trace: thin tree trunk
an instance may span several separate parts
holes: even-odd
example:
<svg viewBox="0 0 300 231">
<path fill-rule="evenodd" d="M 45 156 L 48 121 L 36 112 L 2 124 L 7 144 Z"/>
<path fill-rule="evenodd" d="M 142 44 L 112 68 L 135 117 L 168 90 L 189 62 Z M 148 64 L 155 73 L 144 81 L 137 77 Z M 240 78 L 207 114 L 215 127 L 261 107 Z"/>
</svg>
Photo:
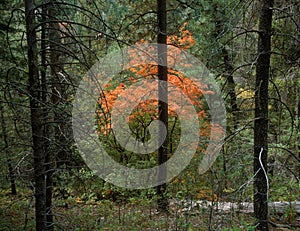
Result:
<svg viewBox="0 0 300 231">
<path fill-rule="evenodd" d="M 228 89 L 228 93 L 230 97 L 230 103 L 232 112 L 233 120 L 233 126 L 236 131 L 238 127 L 238 115 L 239 109 L 237 103 L 237 98 L 235 90 L 235 87 L 236 85 L 232 75 L 233 69 L 232 63 L 229 56 L 227 49 L 224 47 L 222 50 L 223 58 L 225 66 L 227 83 Z"/>
<path fill-rule="evenodd" d="M 46 36 L 47 24 L 46 24 L 48 12 L 47 5 L 42 5 L 42 18 L 41 43 L 41 65 L 42 63 L 41 76 L 42 99 L 43 105 L 43 117 L 45 125 L 43 131 L 43 135 L 45 140 L 44 143 L 45 162 L 46 180 L 46 215 L 47 225 L 46 229 L 50 231 L 54 229 L 53 214 L 52 209 L 52 200 L 53 178 L 54 165 L 53 162 L 52 154 L 50 149 L 52 134 L 52 125 L 50 125 L 50 120 L 51 116 L 49 102 L 48 92 L 49 90 L 47 78 L 47 53 L 46 46 L 47 48 L 46 40 Z"/>
<path fill-rule="evenodd" d="M 226 91 L 230 98 L 230 102 L 232 117 L 233 127 L 235 131 L 236 131 L 239 125 L 238 119 L 238 115 L 239 109 L 237 102 L 237 97 L 235 89 L 236 85 L 236 84 L 233 77 L 233 72 L 234 68 L 233 67 L 232 60 L 230 57 L 229 53 L 224 44 L 223 45 L 222 50 L 221 48 L 225 72 L 224 70 L 224 74 L 226 78 Z M 219 36 L 223 33 L 226 21 L 225 22 L 223 17 L 222 17 L 225 13 L 224 11 L 217 2 L 214 2 L 213 4 L 212 2 L 214 15 L 216 18 L 215 25 L 216 29 L 214 35 L 214 36 L 217 42 Z M 223 178 L 224 184 L 219 186 L 219 192 L 223 191 L 223 186 L 226 190 L 227 186 L 227 159 L 224 144 L 222 148 L 223 164 L 224 180 Z"/>
<path fill-rule="evenodd" d="M 271 39 L 272 15 L 273 0 L 261 0 L 261 8 L 259 22 L 258 51 L 258 57 L 256 67 L 255 115 L 254 130 L 254 175 L 255 173 L 254 182 L 254 213 L 256 220 L 256 230 L 267 231 L 268 229 L 268 180 L 267 172 L 268 134 L 268 89 L 269 75 L 270 61 Z"/>
<path fill-rule="evenodd" d="M 36 27 L 34 9 L 34 5 L 33 0 L 25 0 L 25 12 L 26 28 L 26 32 L 28 51 L 28 58 L 29 90 L 30 98 L 31 120 L 32 137 L 33 151 L 34 167 L 35 191 L 35 210 L 36 226 L 36 230 L 46 230 L 46 187 L 45 180 L 46 174 L 45 174 L 43 142 L 43 128 L 42 107 L 40 103 L 41 97 L 41 86 L 39 76 L 38 63 L 37 40 L 35 28 Z"/>
<path fill-rule="evenodd" d="M 167 184 L 165 183 L 166 177 L 166 166 L 162 163 L 166 163 L 168 155 L 168 131 L 165 140 L 163 136 L 165 128 L 168 130 L 168 94 L 167 58 L 167 48 L 166 44 L 167 40 L 167 23 L 166 0 L 157 0 L 157 8 L 158 30 L 158 35 L 157 39 L 158 47 L 158 58 L 159 62 L 158 67 L 158 79 L 161 81 L 158 86 L 158 108 L 159 120 L 163 123 L 159 125 L 159 141 L 164 140 L 162 144 L 158 149 L 158 164 L 162 166 L 159 167 L 158 182 L 163 183 L 157 186 L 158 206 L 158 210 L 164 212 L 168 211 L 168 201 L 166 195 Z"/>
<path fill-rule="evenodd" d="M 1 102 L 0 106 L 1 120 L 2 136 L 4 143 L 5 147 L 4 148 L 6 155 L 7 164 L 9 173 L 9 177 L 11 190 L 12 195 L 17 195 L 15 180 L 15 177 L 12 165 L 12 160 L 10 156 L 9 149 L 8 139 L 4 115 L 4 108 Z"/>
<path fill-rule="evenodd" d="M 51 99 L 53 114 L 53 118 L 55 125 L 54 134 L 55 138 L 54 139 L 55 143 L 53 149 L 56 152 L 55 157 L 58 161 L 58 166 L 65 162 L 65 158 L 68 156 L 64 152 L 64 147 L 67 143 L 65 141 L 61 142 L 63 138 L 64 134 L 62 133 L 63 129 L 62 129 L 64 121 L 63 120 L 64 116 L 64 112 L 62 110 L 62 93 L 63 95 L 62 88 L 61 79 L 59 75 L 62 70 L 60 60 L 61 50 L 60 46 L 61 40 L 60 28 L 58 22 L 50 22 L 49 25 L 49 33 L 50 61 L 51 85 L 52 83 L 51 92 Z M 53 21 L 57 21 L 57 9 L 53 1 L 50 5 L 48 13 L 49 13 L 49 19 Z"/>
<path fill-rule="evenodd" d="M 235 131 L 238 127 L 238 114 L 239 110 L 237 102 L 237 98 L 235 90 L 235 86 L 236 86 L 233 76 L 233 72 L 234 68 L 233 69 L 232 61 L 229 55 L 229 53 L 225 46 L 226 45 L 223 45 L 222 50 L 222 56 L 225 68 L 225 74 L 226 78 L 227 90 L 228 93 L 230 98 L 230 102 L 231 110 L 233 118 L 233 124 Z M 222 9 L 217 2 L 213 3 L 212 2 L 213 7 L 213 11 L 216 18 L 215 25 L 216 29 L 214 35 L 216 41 L 218 37 L 223 33 L 224 29 L 224 25 L 226 22 L 222 16 L 226 13 Z"/>
<path fill-rule="evenodd" d="M 73 85 L 71 82 L 70 78 L 64 70 L 63 58 L 65 58 L 63 46 L 63 33 L 72 33 L 63 27 L 68 27 L 67 23 L 63 25 L 58 23 L 59 10 L 61 6 L 55 4 L 55 0 L 50 3 L 49 14 L 50 20 L 55 21 L 50 23 L 49 39 L 50 43 L 50 61 L 52 88 L 52 95 L 51 99 L 53 107 L 54 121 L 56 125 L 54 130 L 55 138 L 55 145 L 54 150 L 56 151 L 54 159 L 56 160 L 57 167 L 62 167 L 60 166 L 68 167 L 76 165 L 81 166 L 83 162 L 77 159 L 73 151 L 74 139 L 73 134 L 71 112 L 72 108 L 69 100 L 73 92 Z"/>
</svg>

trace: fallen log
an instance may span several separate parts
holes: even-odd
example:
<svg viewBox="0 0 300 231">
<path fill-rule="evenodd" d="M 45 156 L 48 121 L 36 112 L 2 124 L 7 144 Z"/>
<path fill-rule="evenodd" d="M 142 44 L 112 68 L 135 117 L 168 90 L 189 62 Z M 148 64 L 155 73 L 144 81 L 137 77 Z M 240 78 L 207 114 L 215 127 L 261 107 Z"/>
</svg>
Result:
<svg viewBox="0 0 300 231">
<path fill-rule="evenodd" d="M 182 212 L 186 212 L 194 210 L 197 208 L 202 209 L 211 209 L 211 208 L 217 211 L 224 212 L 229 212 L 236 211 L 246 213 L 252 213 L 254 212 L 253 203 L 249 202 L 243 202 L 239 203 L 235 202 L 215 202 L 199 200 L 197 201 L 185 201 L 181 204 L 183 204 L 183 209 L 179 210 Z M 294 202 L 269 202 L 268 204 L 270 213 L 283 214 L 287 211 L 293 211 L 297 213 L 297 215 L 300 215 L 300 202 L 296 201 Z"/>
</svg>

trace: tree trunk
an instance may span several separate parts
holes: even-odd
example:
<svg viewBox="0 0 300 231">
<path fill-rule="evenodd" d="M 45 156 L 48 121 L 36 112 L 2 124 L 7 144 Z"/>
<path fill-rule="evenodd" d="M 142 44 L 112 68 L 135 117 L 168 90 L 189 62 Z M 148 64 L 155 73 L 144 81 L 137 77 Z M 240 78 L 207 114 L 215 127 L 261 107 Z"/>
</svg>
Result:
<svg viewBox="0 0 300 231">
<path fill-rule="evenodd" d="M 239 109 L 237 103 L 237 98 L 235 90 L 235 86 L 236 86 L 235 82 L 233 78 L 233 68 L 232 63 L 229 56 L 227 49 L 224 46 L 222 49 L 223 58 L 226 72 L 227 73 L 225 73 L 227 81 L 228 93 L 230 97 L 231 113 L 232 111 L 233 120 L 233 124 L 234 130 L 237 130 L 239 124 L 238 121 L 238 115 Z"/>
<path fill-rule="evenodd" d="M 45 173 L 43 143 L 43 128 L 42 107 L 40 103 L 41 99 L 41 86 L 39 77 L 38 60 L 37 44 L 35 16 L 34 9 L 34 5 L 33 0 L 24 0 L 25 6 L 26 34 L 28 50 L 28 64 L 30 105 L 31 115 L 32 142 L 33 146 L 34 169 L 35 189 L 35 210 L 36 226 L 36 230 L 46 230 L 46 188 L 45 179 L 46 175 Z"/>
<path fill-rule="evenodd" d="M 222 46 L 221 51 L 224 66 L 224 70 L 222 74 L 226 77 L 225 89 L 226 93 L 230 98 L 230 104 L 232 117 L 233 127 L 235 131 L 238 129 L 239 123 L 238 118 L 239 108 L 237 102 L 237 97 L 235 89 L 236 85 L 233 77 L 233 73 L 234 69 L 232 60 L 227 49 L 226 48 L 225 44 L 219 44 Z M 217 42 L 220 36 L 224 31 L 226 27 L 226 18 L 224 22 L 223 16 L 225 13 L 223 7 L 217 2 L 212 2 L 213 14 L 215 18 L 215 25 L 216 29 L 214 34 L 214 38 Z M 223 166 L 224 177 L 223 181 L 224 183 L 219 186 L 218 192 L 221 193 L 225 187 L 226 190 L 227 186 L 227 159 L 225 147 L 225 143 L 222 148 Z M 229 133 L 231 132 L 230 126 L 227 126 Z"/>
<path fill-rule="evenodd" d="M 264 231 L 268 230 L 268 183 L 267 172 L 268 134 L 268 86 L 270 62 L 271 38 L 272 14 L 273 0 L 261 0 L 261 8 L 259 22 L 258 49 L 258 55 L 256 67 L 255 113 L 254 132 L 254 175 L 255 173 L 254 182 L 254 212 L 256 220 L 256 230 Z"/>
<path fill-rule="evenodd" d="M 2 134 L 2 136 L 4 144 L 5 145 L 4 148 L 6 155 L 7 167 L 8 167 L 11 190 L 12 195 L 17 195 L 15 180 L 15 177 L 12 165 L 12 160 L 10 156 L 9 149 L 8 139 L 7 134 L 6 125 L 4 115 L 4 108 L 1 102 L 0 103 L 1 122 Z"/>
<path fill-rule="evenodd" d="M 66 142 L 62 141 L 64 137 L 62 126 L 63 127 L 64 120 L 64 112 L 62 108 L 62 100 L 63 100 L 62 96 L 63 92 L 60 74 L 58 73 L 62 73 L 60 58 L 61 54 L 60 50 L 61 38 L 60 28 L 58 22 L 50 22 L 49 25 L 49 44 L 50 58 L 51 88 L 51 99 L 53 114 L 53 119 L 55 124 L 54 133 L 55 138 L 54 139 L 53 149 L 55 153 L 55 158 L 58 162 L 57 165 L 59 166 L 66 162 L 65 161 L 67 157 L 67 153 L 64 153 L 65 149 Z M 57 21 L 57 10 L 53 1 L 49 8 L 49 20 L 53 21 Z"/>
<path fill-rule="evenodd" d="M 53 157 L 56 161 L 57 167 L 67 167 L 77 165 L 82 166 L 83 162 L 74 155 L 73 148 L 75 142 L 73 135 L 71 111 L 72 109 L 71 103 L 69 100 L 74 91 L 72 81 L 68 75 L 64 70 L 64 66 L 63 62 L 66 57 L 64 53 L 63 33 L 72 33 L 66 28 L 68 25 L 59 23 L 59 10 L 61 6 L 59 6 L 52 1 L 49 8 L 49 19 L 52 21 L 49 26 L 49 38 L 51 78 L 52 85 L 51 94 L 52 94 L 51 98 L 54 117 L 55 129 L 54 128 L 55 143 L 53 148 L 55 151 L 55 157 Z"/>
<path fill-rule="evenodd" d="M 51 118 L 51 112 L 49 98 L 49 82 L 47 78 L 47 46 L 46 41 L 47 39 L 46 34 L 48 28 L 46 22 L 47 21 L 48 9 L 47 5 L 42 5 L 42 14 L 41 47 L 41 63 L 42 67 L 41 72 L 41 82 L 42 94 L 41 94 L 43 105 L 43 117 L 45 126 L 43 130 L 44 144 L 45 161 L 46 181 L 46 217 L 47 225 L 46 229 L 50 231 L 54 229 L 53 214 L 52 209 L 52 199 L 53 179 L 53 175 L 54 167 L 53 161 L 52 154 L 50 146 L 51 146 L 52 142 L 51 143 L 53 133 L 52 130 L 52 125 L 50 124 Z"/>
<path fill-rule="evenodd" d="M 158 206 L 158 210 L 164 212 L 168 211 L 168 201 L 166 196 L 166 192 L 167 184 L 165 183 L 166 177 L 166 165 L 162 165 L 167 162 L 168 152 L 168 93 L 167 58 L 167 48 L 166 44 L 167 40 L 167 25 L 166 0 L 157 0 L 157 8 L 158 30 L 157 42 L 158 44 L 158 78 L 160 82 L 158 86 L 158 108 L 159 120 L 163 123 L 159 125 L 159 141 L 164 140 L 162 144 L 158 149 L 158 164 L 160 165 L 158 175 L 158 182 L 163 184 L 157 185 Z M 165 140 L 163 135 L 166 128 L 167 130 L 167 134 Z"/>
<path fill-rule="evenodd" d="M 235 90 L 235 86 L 236 86 L 233 76 L 233 71 L 234 69 L 231 58 L 230 59 L 229 53 L 225 46 L 225 44 L 222 44 L 222 49 L 221 49 L 225 72 L 227 89 L 228 94 L 230 98 L 231 114 L 232 112 L 233 122 L 233 126 L 235 130 L 238 128 L 238 114 L 239 110 L 237 102 L 237 98 Z M 215 17 L 215 25 L 216 29 L 214 35 L 215 39 L 217 40 L 224 30 L 226 21 L 224 21 L 223 15 L 225 15 L 225 13 L 221 6 L 216 2 L 212 2 L 213 10 L 213 14 Z"/>
</svg>

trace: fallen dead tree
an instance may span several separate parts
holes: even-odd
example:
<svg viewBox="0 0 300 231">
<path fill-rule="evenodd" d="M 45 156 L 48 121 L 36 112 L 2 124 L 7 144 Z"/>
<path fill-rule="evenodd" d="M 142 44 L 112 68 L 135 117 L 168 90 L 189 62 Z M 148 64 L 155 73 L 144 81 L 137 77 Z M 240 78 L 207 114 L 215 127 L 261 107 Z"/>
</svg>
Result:
<svg viewBox="0 0 300 231">
<path fill-rule="evenodd" d="M 183 205 L 183 209 L 180 210 L 180 212 L 185 212 L 194 211 L 198 209 L 213 209 L 218 212 L 231 212 L 236 211 L 246 213 L 252 213 L 254 212 L 253 203 L 249 202 L 239 202 L 241 203 L 233 202 L 214 202 L 208 201 L 199 200 L 195 201 L 172 202 L 175 203 L 179 203 Z M 296 201 L 294 202 L 269 202 L 269 209 L 270 213 L 283 214 L 287 211 L 293 211 L 297 213 L 297 215 L 300 215 L 300 202 Z"/>
</svg>

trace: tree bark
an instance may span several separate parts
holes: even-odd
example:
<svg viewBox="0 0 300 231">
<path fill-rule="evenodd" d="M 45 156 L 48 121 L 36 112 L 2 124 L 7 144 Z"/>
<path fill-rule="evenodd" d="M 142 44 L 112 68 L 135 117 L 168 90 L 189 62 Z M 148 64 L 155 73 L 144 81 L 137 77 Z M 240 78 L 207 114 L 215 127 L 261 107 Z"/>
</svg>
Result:
<svg viewBox="0 0 300 231">
<path fill-rule="evenodd" d="M 235 89 L 236 84 L 233 77 L 233 70 L 234 70 L 231 58 L 230 57 L 229 53 L 225 46 L 225 44 L 222 44 L 222 49 L 221 49 L 225 72 L 227 89 L 230 99 L 230 103 L 233 120 L 233 126 L 235 130 L 238 128 L 238 114 L 239 110 L 237 102 L 237 98 L 236 94 Z M 216 29 L 214 35 L 215 39 L 219 39 L 217 38 L 223 33 L 225 26 L 226 21 L 224 21 L 223 15 L 225 15 L 225 13 L 221 6 L 216 2 L 212 2 L 213 10 L 213 14 L 215 17 L 215 25 Z"/>
<path fill-rule="evenodd" d="M 55 230 L 54 229 L 53 215 L 52 208 L 52 198 L 53 182 L 54 162 L 52 156 L 51 147 L 52 141 L 51 143 L 53 133 L 52 128 L 53 125 L 50 124 L 51 120 L 51 111 L 49 99 L 49 82 L 47 76 L 47 42 L 46 44 L 47 38 L 47 31 L 48 29 L 46 21 L 47 21 L 48 9 L 48 5 L 42 5 L 41 10 L 42 8 L 41 44 L 41 63 L 42 67 L 41 72 L 41 84 L 42 92 L 41 96 L 43 105 L 43 111 L 44 127 L 43 131 L 44 143 L 45 162 L 46 180 L 46 219 L 47 223 L 46 228 L 49 231 Z"/>
<path fill-rule="evenodd" d="M 36 26 L 33 0 L 24 0 L 25 6 L 26 34 L 28 50 L 27 52 L 28 58 L 29 89 L 30 99 L 31 121 L 32 138 L 34 166 L 35 192 L 35 210 L 36 226 L 36 230 L 46 230 L 46 190 L 45 177 L 46 177 L 44 164 L 45 158 L 43 148 L 43 124 L 41 98 L 41 85 L 39 76 L 38 61 L 37 41 L 36 32 Z"/>
<path fill-rule="evenodd" d="M 166 4 L 166 0 L 157 0 L 157 8 L 158 30 L 157 42 L 158 44 L 158 78 L 160 82 L 158 86 L 158 108 L 159 120 L 162 122 L 159 126 L 159 141 L 164 140 L 160 147 L 158 147 L 158 164 L 160 165 L 158 175 L 158 182 L 165 182 L 166 178 L 166 165 L 162 165 L 167 162 L 168 152 L 168 93 L 167 58 L 167 19 Z M 164 212 L 168 212 L 168 201 L 166 195 L 167 184 L 163 183 L 157 186 L 158 206 L 158 210 Z M 164 134 L 164 129 L 167 129 L 167 134 L 165 140 L 163 135 Z"/>
<path fill-rule="evenodd" d="M 255 115 L 254 130 L 254 175 L 255 173 L 254 182 L 254 212 L 256 220 L 256 230 L 267 231 L 268 230 L 268 181 L 267 172 L 268 134 L 268 90 L 269 74 L 270 62 L 271 40 L 272 14 L 273 0 L 262 0 L 261 5 L 259 23 L 258 46 L 258 55 L 256 67 Z"/>
<path fill-rule="evenodd" d="M 62 7 L 58 4 L 55 4 L 55 1 L 51 1 L 48 12 L 49 12 L 49 19 L 52 21 L 49 26 L 49 36 L 51 80 L 52 84 L 51 95 L 51 99 L 55 126 L 54 130 L 55 142 L 53 149 L 55 151 L 55 155 L 53 158 L 56 162 L 57 167 L 68 167 L 76 165 L 80 166 L 84 163 L 75 156 L 73 148 L 75 142 L 73 137 L 71 104 L 69 100 L 72 95 L 74 90 L 71 78 L 64 70 L 64 59 L 66 56 L 64 53 L 63 42 L 62 38 L 68 29 L 65 28 L 67 24 L 63 25 L 59 23 L 59 11 Z"/>
<path fill-rule="evenodd" d="M 10 156 L 8 139 L 7 134 L 6 125 L 4 115 L 4 108 L 1 102 L 0 103 L 1 122 L 2 134 L 2 136 L 4 144 L 5 145 L 4 148 L 6 155 L 7 165 L 9 173 L 9 177 L 11 190 L 11 194 L 13 195 L 17 195 L 15 180 L 15 177 L 12 164 L 12 160 Z"/>
<path fill-rule="evenodd" d="M 237 98 L 235 90 L 235 86 L 236 86 L 233 76 L 233 68 L 232 63 L 229 56 L 227 49 L 224 46 L 222 49 L 223 58 L 225 66 L 226 73 L 225 73 L 227 81 L 228 91 L 229 97 L 230 95 L 230 100 L 231 110 L 233 118 L 233 124 L 234 130 L 237 130 L 239 124 L 238 119 L 238 114 L 239 110 L 237 102 Z"/>
<path fill-rule="evenodd" d="M 68 153 L 64 153 L 65 151 L 66 140 L 63 140 L 64 136 L 62 127 L 63 128 L 65 121 L 63 121 L 65 114 L 62 108 L 63 99 L 62 96 L 64 93 L 62 88 L 61 78 L 59 73 L 62 73 L 62 65 L 60 61 L 61 51 L 61 46 L 60 48 L 61 41 L 61 37 L 60 28 L 58 22 L 51 22 L 49 25 L 49 45 L 50 61 L 51 85 L 51 99 L 53 115 L 53 119 L 55 124 L 54 133 L 55 138 L 54 139 L 53 149 L 55 153 L 55 158 L 58 162 L 57 165 L 59 166 L 65 163 Z M 54 2 L 51 2 L 48 12 L 49 12 L 49 19 L 52 21 L 58 20 L 56 16 L 57 12 Z"/>
</svg>

